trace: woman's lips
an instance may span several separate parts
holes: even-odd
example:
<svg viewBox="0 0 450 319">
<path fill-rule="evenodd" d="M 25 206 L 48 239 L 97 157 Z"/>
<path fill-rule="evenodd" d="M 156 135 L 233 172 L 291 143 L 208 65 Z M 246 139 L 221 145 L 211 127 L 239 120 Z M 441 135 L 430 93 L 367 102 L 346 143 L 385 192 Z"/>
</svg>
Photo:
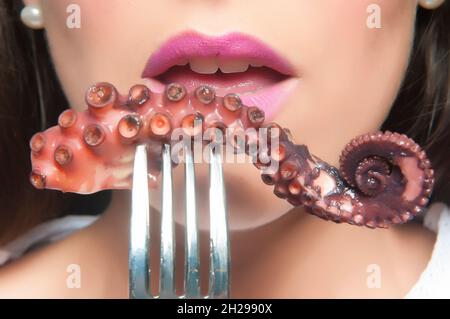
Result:
<svg viewBox="0 0 450 319">
<path fill-rule="evenodd" d="M 162 45 L 149 59 L 142 75 L 151 89 L 157 92 L 161 92 L 166 84 L 176 82 L 185 85 L 189 91 L 200 85 L 207 85 L 213 87 L 219 96 L 232 92 L 239 94 L 246 105 L 255 105 L 266 112 L 266 118 L 272 118 L 281 107 L 283 101 L 293 89 L 298 80 L 295 71 L 288 61 L 282 57 L 267 45 L 252 37 L 238 33 L 231 33 L 226 35 L 214 37 L 191 32 L 186 32 L 172 38 Z"/>
</svg>

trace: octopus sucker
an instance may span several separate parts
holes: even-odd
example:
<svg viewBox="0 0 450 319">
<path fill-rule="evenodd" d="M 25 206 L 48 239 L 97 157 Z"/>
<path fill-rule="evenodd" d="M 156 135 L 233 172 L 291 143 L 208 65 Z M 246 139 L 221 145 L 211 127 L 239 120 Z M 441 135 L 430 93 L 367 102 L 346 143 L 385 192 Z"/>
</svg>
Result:
<svg viewBox="0 0 450 319">
<path fill-rule="evenodd" d="M 90 124 L 84 129 L 83 134 L 83 139 L 86 144 L 91 147 L 96 147 L 102 144 L 105 138 L 105 130 L 101 125 L 95 124 Z"/>
<path fill-rule="evenodd" d="M 30 181 L 33 186 L 37 189 L 44 189 L 46 186 L 46 179 L 45 175 L 41 174 L 41 172 L 37 169 L 35 169 L 31 172 L 30 177 Z"/>
<path fill-rule="evenodd" d="M 285 183 L 277 183 L 274 189 L 274 194 L 278 197 L 284 199 L 286 199 L 289 195 L 288 185 Z"/>
<path fill-rule="evenodd" d="M 100 116 L 118 103 L 118 94 L 116 88 L 112 84 L 105 82 L 101 82 L 103 83 L 98 83 L 90 87 L 87 91 L 85 96 L 85 100 L 88 106 L 90 111 L 95 115 Z"/>
<path fill-rule="evenodd" d="M 157 113 L 152 116 L 151 117 L 149 121 L 149 133 L 151 137 L 158 139 L 165 139 L 169 138 L 169 136 L 172 130 L 172 125 L 170 119 L 168 115 L 164 113 Z"/>
<path fill-rule="evenodd" d="M 339 158 L 339 168 L 330 165 L 310 152 L 306 145 L 294 143 L 290 130 L 275 123 L 265 123 L 266 117 L 263 111 L 256 106 L 246 106 L 239 95 L 234 93 L 218 96 L 213 88 L 203 85 L 190 92 L 181 84 L 174 83 L 168 84 L 162 93 L 152 92 L 147 86 L 140 84 L 132 86 L 126 95 L 121 95 L 111 83 L 103 82 L 91 86 L 85 94 L 87 110 L 80 112 L 70 109 L 63 112 L 58 119 L 58 125 L 36 134 L 30 140 L 32 168 L 30 181 L 34 187 L 86 194 L 106 189 L 130 189 L 133 159 L 136 144 L 147 144 L 149 163 L 149 187 L 155 187 L 161 167 L 161 153 L 163 143 L 174 143 L 180 140 L 172 136 L 181 132 L 191 144 L 199 138 L 202 143 L 230 144 L 235 153 L 244 152 L 252 158 L 254 166 L 260 170 L 262 182 L 273 187 L 274 195 L 287 201 L 294 206 L 305 206 L 305 211 L 325 220 L 372 228 L 386 228 L 392 225 L 408 222 L 423 211 L 429 201 L 434 186 L 434 172 L 426 153 L 421 147 L 406 135 L 388 131 L 363 134 L 354 138 L 345 145 Z"/>
<path fill-rule="evenodd" d="M 198 135 L 202 133 L 203 131 L 204 126 L 203 128 L 204 119 L 203 115 L 199 113 L 194 113 L 186 116 L 182 119 L 181 123 L 181 127 L 185 133 L 189 136 L 193 137 Z"/>
<path fill-rule="evenodd" d="M 247 118 L 249 122 L 255 126 L 259 126 L 263 124 L 265 119 L 265 113 L 261 110 L 258 108 L 253 106 L 247 109 Z"/>
<path fill-rule="evenodd" d="M 165 91 L 165 95 L 169 101 L 175 102 L 179 102 L 180 101 L 186 96 L 186 90 L 184 86 L 176 83 L 172 83 L 167 86 Z"/>
<path fill-rule="evenodd" d="M 225 95 L 223 99 L 223 106 L 228 110 L 232 112 L 236 112 L 240 110 L 242 107 L 242 101 L 238 94 L 230 93 L 226 95 Z"/>
<path fill-rule="evenodd" d="M 285 180 L 291 180 L 296 177 L 296 176 L 298 173 L 298 167 L 296 161 L 291 161 L 293 160 L 289 161 L 285 161 L 280 168 L 280 174 L 282 179 Z"/>
<path fill-rule="evenodd" d="M 150 91 L 145 85 L 139 84 L 130 88 L 128 96 L 127 104 L 131 107 L 138 107 L 142 105 L 147 102 L 150 98 Z"/>
<path fill-rule="evenodd" d="M 60 166 L 64 166 L 69 164 L 72 160 L 72 152 L 70 148 L 68 146 L 64 145 L 59 145 L 56 149 L 54 153 L 54 159 Z"/>
<path fill-rule="evenodd" d="M 212 103 L 215 99 L 216 95 L 214 89 L 210 88 L 212 87 L 206 86 L 204 86 L 206 85 L 198 87 L 195 91 L 195 95 L 198 100 L 202 103 L 204 104 L 208 104 Z"/>
<path fill-rule="evenodd" d="M 280 176 L 278 172 L 274 173 L 263 173 L 261 174 L 261 178 L 264 183 L 268 185 L 277 185 L 277 183 L 280 179 Z"/>
<path fill-rule="evenodd" d="M 77 119 L 77 114 L 74 110 L 68 109 L 61 113 L 58 119 L 58 124 L 62 129 L 66 129 L 70 128 L 76 123 Z"/>
<path fill-rule="evenodd" d="M 293 181 L 289 183 L 288 188 L 289 191 L 292 198 L 293 198 L 299 195 L 302 191 L 302 184 L 299 180 L 295 179 Z"/>
<path fill-rule="evenodd" d="M 140 132 L 142 125 L 139 115 L 135 114 L 128 114 L 121 118 L 118 124 L 118 132 L 122 138 L 126 141 L 131 142 L 137 138 Z"/>
<path fill-rule="evenodd" d="M 35 153 L 39 153 L 44 147 L 46 143 L 46 138 L 44 134 L 42 133 L 37 133 L 31 138 L 30 143 L 30 147 L 31 151 Z"/>
</svg>

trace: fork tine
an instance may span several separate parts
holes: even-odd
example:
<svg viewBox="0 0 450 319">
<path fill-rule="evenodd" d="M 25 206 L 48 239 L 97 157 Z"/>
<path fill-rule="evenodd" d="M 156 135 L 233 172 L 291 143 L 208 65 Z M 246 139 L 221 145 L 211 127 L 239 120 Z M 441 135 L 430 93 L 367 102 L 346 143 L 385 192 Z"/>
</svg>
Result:
<svg viewBox="0 0 450 319">
<path fill-rule="evenodd" d="M 161 231 L 161 251 L 160 274 L 160 298 L 176 298 L 174 281 L 175 259 L 175 241 L 174 226 L 172 194 L 172 174 L 171 155 L 170 146 L 166 143 L 163 148 L 162 189 L 162 208 Z"/>
<path fill-rule="evenodd" d="M 149 254 L 148 255 L 150 230 L 149 225 L 149 201 L 147 171 L 147 154 L 145 145 L 139 145 L 136 149 L 134 161 L 134 167 L 132 187 L 132 205 L 130 227 L 129 264 L 129 297 L 143 299 L 151 296 L 149 291 L 150 281 Z"/>
<path fill-rule="evenodd" d="M 210 211 L 210 259 L 209 282 L 209 291 L 208 298 L 229 298 L 230 253 L 228 233 L 228 222 L 226 212 L 226 199 L 220 151 L 216 153 L 212 147 L 210 150 L 210 187 L 209 191 Z"/>
<path fill-rule="evenodd" d="M 200 298 L 199 266 L 199 255 L 198 236 L 197 215 L 195 181 L 195 173 L 194 164 L 192 156 L 192 151 L 190 146 L 186 145 L 185 148 L 185 174 L 186 208 L 186 223 L 185 246 L 185 280 L 184 284 L 185 298 Z"/>
</svg>

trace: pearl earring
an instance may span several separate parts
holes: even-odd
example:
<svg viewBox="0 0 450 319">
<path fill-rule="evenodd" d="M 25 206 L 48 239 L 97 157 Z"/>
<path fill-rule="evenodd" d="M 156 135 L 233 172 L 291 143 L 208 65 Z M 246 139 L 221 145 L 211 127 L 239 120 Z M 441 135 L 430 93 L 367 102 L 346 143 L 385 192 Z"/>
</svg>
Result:
<svg viewBox="0 0 450 319">
<path fill-rule="evenodd" d="M 21 10 L 20 17 L 22 22 L 28 27 L 32 29 L 42 29 L 44 26 L 44 21 L 41 7 L 37 5 L 27 5 Z"/>
<path fill-rule="evenodd" d="M 446 0 L 419 0 L 419 4 L 422 8 L 430 10 L 436 9 L 442 5 L 445 1 Z"/>
</svg>

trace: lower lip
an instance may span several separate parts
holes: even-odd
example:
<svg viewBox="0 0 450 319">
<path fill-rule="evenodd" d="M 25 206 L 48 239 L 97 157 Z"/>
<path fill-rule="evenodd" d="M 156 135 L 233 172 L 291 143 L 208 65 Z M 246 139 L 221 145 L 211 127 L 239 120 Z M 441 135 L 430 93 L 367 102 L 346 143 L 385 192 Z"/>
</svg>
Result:
<svg viewBox="0 0 450 319">
<path fill-rule="evenodd" d="M 277 113 L 281 111 L 283 103 L 293 90 L 298 82 L 298 78 L 287 77 L 266 68 L 251 68 L 247 72 L 227 74 L 220 73 L 212 74 L 200 74 L 193 72 L 186 66 L 182 67 L 174 67 L 156 78 L 146 78 L 144 80 L 151 90 L 155 92 L 163 92 L 166 84 L 177 82 L 183 85 L 190 91 L 201 85 L 207 85 L 215 89 L 218 96 L 223 96 L 229 93 L 238 93 L 246 106 L 257 106 L 265 112 L 267 120 L 273 120 Z"/>
</svg>

